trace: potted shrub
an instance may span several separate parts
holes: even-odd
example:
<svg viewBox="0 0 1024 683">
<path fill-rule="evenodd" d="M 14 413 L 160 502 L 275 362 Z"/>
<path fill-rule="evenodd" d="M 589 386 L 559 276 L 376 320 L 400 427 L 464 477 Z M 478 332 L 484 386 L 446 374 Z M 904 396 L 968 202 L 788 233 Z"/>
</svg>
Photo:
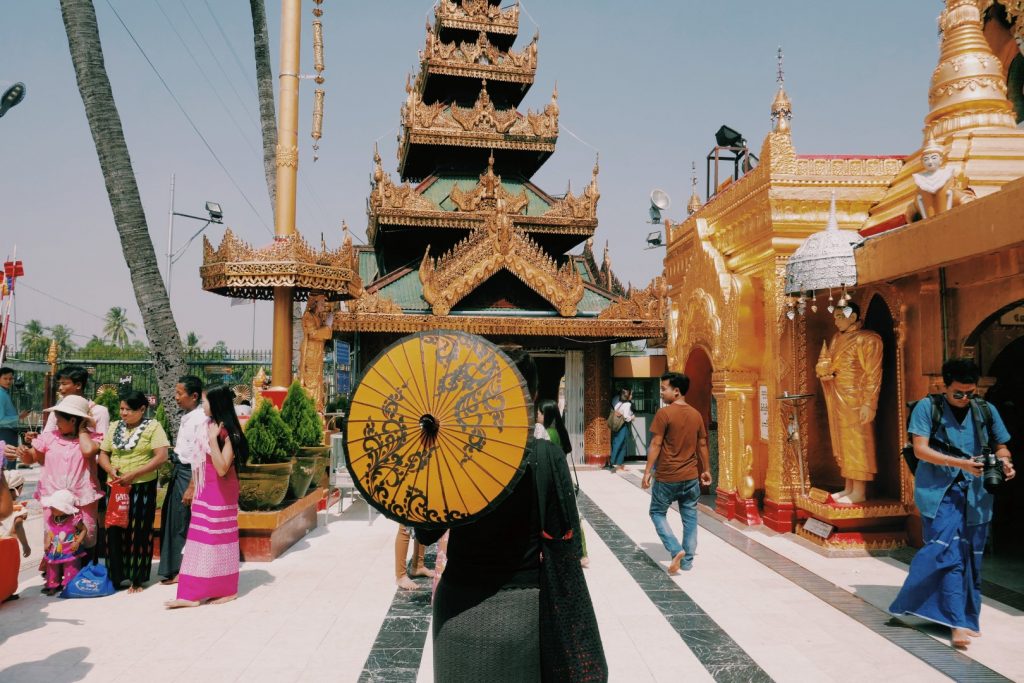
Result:
<svg viewBox="0 0 1024 683">
<path fill-rule="evenodd" d="M 293 468 L 292 455 L 294 448 L 294 438 L 290 428 L 282 419 L 280 413 L 270 401 L 262 400 L 246 424 L 245 433 L 249 448 L 249 460 L 247 465 L 239 470 L 240 491 L 239 496 L 239 507 L 244 510 L 266 510 L 278 506 L 287 495 L 290 476 Z"/>
<path fill-rule="evenodd" d="M 323 425 L 312 399 L 296 379 L 290 387 L 282 405 L 281 415 L 283 420 L 292 430 L 296 445 L 295 466 L 292 472 L 290 487 L 292 497 L 299 498 L 305 495 L 311 484 L 315 486 L 319 485 L 322 477 L 317 475 L 325 471 L 328 448 L 323 445 Z"/>
</svg>

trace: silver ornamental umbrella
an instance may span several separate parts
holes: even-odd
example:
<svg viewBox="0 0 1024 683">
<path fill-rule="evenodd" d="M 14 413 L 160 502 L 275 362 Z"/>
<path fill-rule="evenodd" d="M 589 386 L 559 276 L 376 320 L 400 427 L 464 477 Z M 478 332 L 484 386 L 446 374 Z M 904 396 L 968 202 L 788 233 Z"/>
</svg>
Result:
<svg viewBox="0 0 1024 683">
<path fill-rule="evenodd" d="M 809 236 L 787 261 L 785 294 L 799 294 L 804 292 L 854 286 L 857 281 L 856 264 L 853 249 L 863 241 L 862 237 L 854 231 L 840 230 L 837 223 L 835 196 L 833 191 L 828 221 L 825 229 Z"/>
</svg>

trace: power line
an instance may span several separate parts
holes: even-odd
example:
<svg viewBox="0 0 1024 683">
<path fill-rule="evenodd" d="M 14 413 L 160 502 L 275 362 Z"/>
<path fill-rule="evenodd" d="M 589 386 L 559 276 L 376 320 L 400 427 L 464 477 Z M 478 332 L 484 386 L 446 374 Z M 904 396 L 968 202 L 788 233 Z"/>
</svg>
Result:
<svg viewBox="0 0 1024 683">
<path fill-rule="evenodd" d="M 180 33 L 176 28 L 162 6 L 159 0 L 156 0 L 155 3 L 166 22 L 178 39 L 184 49 L 196 67 L 225 112 L 234 124 L 234 128 L 254 153 L 256 152 L 249 137 L 242 132 L 246 129 L 241 126 L 221 97 L 219 89 L 213 84 L 202 65 L 200 64 Z"/>
<path fill-rule="evenodd" d="M 227 74 L 223 66 L 210 45 L 200 27 L 185 3 L 184 0 L 178 0 L 203 43 L 207 49 L 231 90 L 234 94 L 241 107 L 245 111 L 250 122 L 256 129 L 259 129 L 259 123 L 252 115 L 251 109 L 246 106 L 237 90 L 234 86 L 231 79 Z"/>
<path fill-rule="evenodd" d="M 151 68 L 182 114 L 236 189 L 268 233 L 273 236 L 273 232 L 254 205 L 242 189 L 206 139 L 173 92 L 154 64 L 109 0 L 106 3 Z"/>
<path fill-rule="evenodd" d="M 51 299 L 57 302 L 105 322 L 106 319 L 102 316 L 96 314 L 48 293 L 31 286 L 23 281 L 19 281 L 17 286 L 26 288 Z"/>
<path fill-rule="evenodd" d="M 257 91 L 250 78 L 237 53 L 209 3 L 208 0 L 204 0 L 207 9 L 232 55 L 236 64 L 243 76 L 243 81 L 247 83 L 252 93 L 258 97 Z"/>
</svg>

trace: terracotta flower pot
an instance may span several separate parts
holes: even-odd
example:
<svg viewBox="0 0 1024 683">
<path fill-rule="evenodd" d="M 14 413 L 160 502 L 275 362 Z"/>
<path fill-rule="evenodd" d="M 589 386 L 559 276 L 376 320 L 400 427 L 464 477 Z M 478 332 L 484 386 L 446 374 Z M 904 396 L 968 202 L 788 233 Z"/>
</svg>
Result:
<svg viewBox="0 0 1024 683">
<path fill-rule="evenodd" d="M 239 495 L 239 508 L 246 511 L 263 510 L 271 509 L 281 504 L 288 492 L 290 476 L 293 469 L 293 461 L 283 463 L 263 464 L 249 464 L 239 471 L 240 490 Z"/>
</svg>

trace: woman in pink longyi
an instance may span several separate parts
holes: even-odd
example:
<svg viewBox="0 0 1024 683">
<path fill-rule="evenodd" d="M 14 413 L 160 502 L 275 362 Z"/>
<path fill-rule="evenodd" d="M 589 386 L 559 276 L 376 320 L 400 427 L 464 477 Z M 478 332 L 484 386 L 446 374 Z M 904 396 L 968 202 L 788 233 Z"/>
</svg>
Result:
<svg viewBox="0 0 1024 683">
<path fill-rule="evenodd" d="M 245 465 L 248 455 L 248 446 L 234 410 L 232 390 L 224 385 L 207 391 L 203 403 L 211 421 L 208 427 L 209 444 L 204 467 L 194 469 L 195 494 L 192 505 L 191 518 L 177 585 L 177 599 L 165 603 L 166 608 L 194 607 L 207 600 L 217 604 L 233 600 L 237 595 L 239 578 L 238 483 L 235 462 Z"/>
</svg>

